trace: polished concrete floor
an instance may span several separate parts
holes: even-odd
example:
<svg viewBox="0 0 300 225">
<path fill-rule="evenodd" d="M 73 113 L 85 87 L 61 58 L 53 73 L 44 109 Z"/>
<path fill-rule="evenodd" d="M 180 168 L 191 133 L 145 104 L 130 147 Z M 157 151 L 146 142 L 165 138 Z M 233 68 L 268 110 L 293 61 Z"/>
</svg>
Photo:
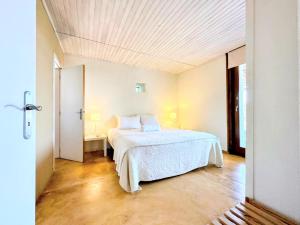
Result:
<svg viewBox="0 0 300 225">
<path fill-rule="evenodd" d="M 87 155 L 85 164 L 60 159 L 56 160 L 56 170 L 46 189 L 38 201 L 36 208 L 36 224 L 51 225 L 135 225 L 169 225 L 195 225 L 207 224 L 228 209 L 244 199 L 245 173 L 245 163 L 243 158 L 235 156 L 224 154 L 225 165 L 222 169 L 211 166 L 195 170 L 183 175 L 158 181 L 142 183 L 142 191 L 132 194 L 124 192 L 119 185 L 115 169 L 114 162 L 107 158 L 100 157 L 100 152 L 95 152 Z"/>
</svg>

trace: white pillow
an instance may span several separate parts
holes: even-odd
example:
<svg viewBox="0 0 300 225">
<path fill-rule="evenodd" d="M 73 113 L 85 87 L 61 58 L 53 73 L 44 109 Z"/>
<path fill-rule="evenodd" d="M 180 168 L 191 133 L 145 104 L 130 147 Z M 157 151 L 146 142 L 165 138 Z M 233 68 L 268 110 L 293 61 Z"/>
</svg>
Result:
<svg viewBox="0 0 300 225">
<path fill-rule="evenodd" d="M 146 132 L 153 131 L 160 131 L 160 126 L 155 116 L 151 115 L 142 115 L 141 118 L 142 131 Z"/>
<path fill-rule="evenodd" d="M 136 115 L 138 116 L 119 116 L 118 119 L 118 128 L 121 129 L 139 129 L 141 128 L 140 117 L 140 116 Z"/>
</svg>

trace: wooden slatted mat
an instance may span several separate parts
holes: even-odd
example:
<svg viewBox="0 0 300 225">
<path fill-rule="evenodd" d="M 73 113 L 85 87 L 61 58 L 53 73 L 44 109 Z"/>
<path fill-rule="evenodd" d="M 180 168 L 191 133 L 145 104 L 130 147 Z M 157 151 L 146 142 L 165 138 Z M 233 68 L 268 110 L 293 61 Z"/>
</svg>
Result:
<svg viewBox="0 0 300 225">
<path fill-rule="evenodd" d="M 232 208 L 224 213 L 224 215 L 222 215 L 209 224 L 216 225 L 271 225 L 292 225 L 295 223 L 290 222 L 283 218 L 263 208 L 247 202 L 243 203 L 241 203 Z"/>
</svg>

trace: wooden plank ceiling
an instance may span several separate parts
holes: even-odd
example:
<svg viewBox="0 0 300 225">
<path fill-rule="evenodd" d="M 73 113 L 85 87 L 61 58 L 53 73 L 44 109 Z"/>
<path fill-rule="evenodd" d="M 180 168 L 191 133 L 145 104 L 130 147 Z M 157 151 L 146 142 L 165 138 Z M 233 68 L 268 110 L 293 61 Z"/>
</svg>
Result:
<svg viewBox="0 0 300 225">
<path fill-rule="evenodd" d="M 64 53 L 100 59 L 107 61 L 155 69 L 177 74 L 195 67 L 217 56 L 225 53 L 245 43 L 245 0 L 45 0 L 44 3 L 60 40 Z"/>
</svg>

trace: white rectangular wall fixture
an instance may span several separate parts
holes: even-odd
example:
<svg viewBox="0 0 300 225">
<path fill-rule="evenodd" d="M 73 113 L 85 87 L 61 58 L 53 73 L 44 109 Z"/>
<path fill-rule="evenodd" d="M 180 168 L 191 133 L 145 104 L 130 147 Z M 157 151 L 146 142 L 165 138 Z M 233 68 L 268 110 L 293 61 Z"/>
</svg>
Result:
<svg viewBox="0 0 300 225">
<path fill-rule="evenodd" d="M 135 86 L 136 93 L 142 93 L 146 92 L 146 84 L 144 83 L 136 83 L 136 88 Z"/>
</svg>

